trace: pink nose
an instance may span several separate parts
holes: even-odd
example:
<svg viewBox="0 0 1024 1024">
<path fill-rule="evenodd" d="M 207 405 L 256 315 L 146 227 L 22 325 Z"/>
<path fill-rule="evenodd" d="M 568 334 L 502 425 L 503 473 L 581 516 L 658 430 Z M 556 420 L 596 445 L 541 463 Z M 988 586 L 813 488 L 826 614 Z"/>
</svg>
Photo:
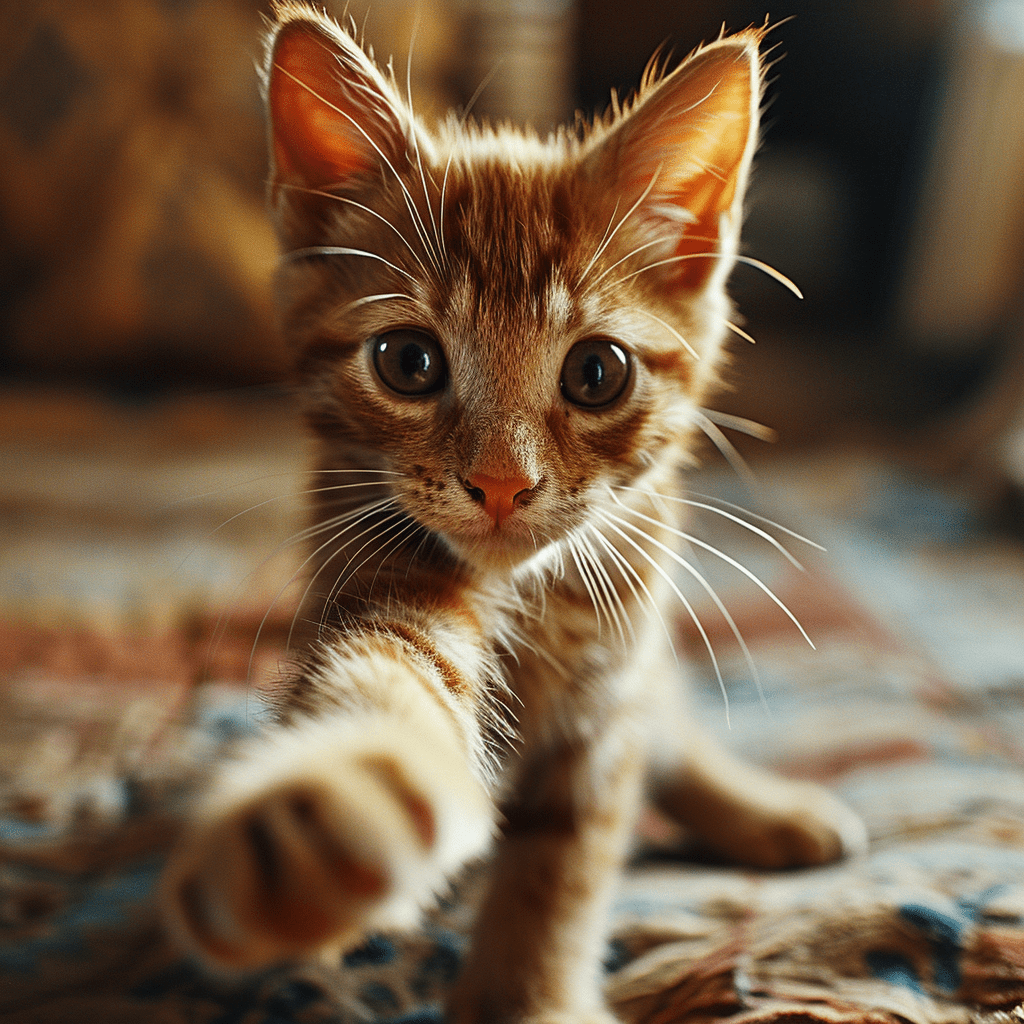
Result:
<svg viewBox="0 0 1024 1024">
<path fill-rule="evenodd" d="M 522 477 L 495 478 L 484 474 L 475 474 L 465 479 L 464 484 L 471 498 L 481 504 L 496 527 L 511 514 L 524 497 L 530 493 L 534 485 L 528 480 Z"/>
</svg>

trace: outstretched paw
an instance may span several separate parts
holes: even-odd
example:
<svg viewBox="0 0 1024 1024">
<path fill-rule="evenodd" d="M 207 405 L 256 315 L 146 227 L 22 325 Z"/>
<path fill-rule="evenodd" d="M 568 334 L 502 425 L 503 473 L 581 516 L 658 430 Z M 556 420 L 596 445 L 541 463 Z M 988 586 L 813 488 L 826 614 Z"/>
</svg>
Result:
<svg viewBox="0 0 1024 1024">
<path fill-rule="evenodd" d="M 251 968 L 356 943 L 367 929 L 408 924 L 454 868 L 486 847 L 492 828 L 486 797 L 456 752 L 431 746 L 402 723 L 383 721 L 353 723 L 347 720 L 284 731 L 256 745 L 228 769 L 175 850 L 165 874 L 162 895 L 167 916 L 179 937 L 205 961 L 226 968 Z"/>
</svg>

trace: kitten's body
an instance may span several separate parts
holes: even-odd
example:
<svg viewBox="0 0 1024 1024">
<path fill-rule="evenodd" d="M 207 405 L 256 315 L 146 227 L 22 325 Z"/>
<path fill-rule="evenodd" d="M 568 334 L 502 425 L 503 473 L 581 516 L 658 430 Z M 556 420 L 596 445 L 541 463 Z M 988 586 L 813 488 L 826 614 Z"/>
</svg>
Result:
<svg viewBox="0 0 1024 1024">
<path fill-rule="evenodd" d="M 281 723 L 225 770 L 170 864 L 164 889 L 171 919 L 190 945 L 214 964 L 247 967 L 353 943 L 369 928 L 409 922 L 444 879 L 500 832 L 491 885 L 449 1012 L 455 1021 L 604 1021 L 598 983 L 603 920 L 647 773 L 662 804 L 733 856 L 766 865 L 819 862 L 837 856 L 857 833 L 857 822 L 822 791 L 754 774 L 692 731 L 678 708 L 670 641 L 679 467 L 688 463 L 696 410 L 714 379 L 729 309 L 723 286 L 735 254 L 743 190 L 756 139 L 760 34 L 752 31 L 708 46 L 668 79 L 648 81 L 633 108 L 586 132 L 541 140 L 450 123 L 432 136 L 419 126 L 393 86 L 333 24 L 297 6 L 286 6 L 273 39 L 268 79 L 275 172 L 271 198 L 283 242 L 282 307 L 309 419 L 320 441 L 319 498 L 311 541 L 304 652 L 277 697 Z"/>
</svg>

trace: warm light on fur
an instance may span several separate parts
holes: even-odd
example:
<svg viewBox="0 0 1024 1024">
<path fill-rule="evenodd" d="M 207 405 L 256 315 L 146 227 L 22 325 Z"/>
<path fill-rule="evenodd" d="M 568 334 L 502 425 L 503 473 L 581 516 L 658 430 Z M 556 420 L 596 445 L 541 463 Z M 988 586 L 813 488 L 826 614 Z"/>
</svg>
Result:
<svg viewBox="0 0 1024 1024">
<path fill-rule="evenodd" d="M 280 279 L 281 315 L 294 353 L 299 391 L 319 446 L 306 595 L 297 618 L 298 656 L 278 694 L 279 722 L 222 772 L 172 861 L 163 886 L 169 917 L 181 939 L 213 965 L 244 968 L 352 944 L 369 928 L 403 923 L 499 831 L 493 879 L 449 1013 L 453 1022 L 595 1022 L 611 1020 L 598 992 L 603 921 L 647 773 L 662 804 L 729 855 L 767 866 L 826 862 L 859 840 L 860 824 L 824 791 L 755 774 L 694 733 L 682 711 L 668 625 L 684 599 L 675 581 L 682 526 L 679 471 L 689 464 L 701 408 L 720 364 L 730 306 L 723 286 L 737 254 L 744 191 L 757 141 L 763 31 L 749 30 L 702 47 L 671 74 L 649 74 L 635 100 L 594 124 L 547 138 L 450 119 L 432 132 L 420 124 L 394 82 L 334 23 L 298 3 L 281 4 L 265 70 L 273 165 L 270 201 L 284 249 Z"/>
</svg>

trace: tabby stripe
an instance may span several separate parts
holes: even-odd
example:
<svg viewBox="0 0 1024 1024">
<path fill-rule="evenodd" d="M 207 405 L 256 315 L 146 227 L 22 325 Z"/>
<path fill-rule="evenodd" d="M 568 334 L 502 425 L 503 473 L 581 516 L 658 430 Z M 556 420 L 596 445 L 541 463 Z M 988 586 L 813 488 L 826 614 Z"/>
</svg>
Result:
<svg viewBox="0 0 1024 1024">
<path fill-rule="evenodd" d="M 389 622 L 378 626 L 381 631 L 396 637 L 428 661 L 437 671 L 446 689 L 461 697 L 471 696 L 472 688 L 469 681 L 455 666 L 452 662 L 438 651 L 427 635 L 411 626 L 396 622 Z"/>
</svg>

